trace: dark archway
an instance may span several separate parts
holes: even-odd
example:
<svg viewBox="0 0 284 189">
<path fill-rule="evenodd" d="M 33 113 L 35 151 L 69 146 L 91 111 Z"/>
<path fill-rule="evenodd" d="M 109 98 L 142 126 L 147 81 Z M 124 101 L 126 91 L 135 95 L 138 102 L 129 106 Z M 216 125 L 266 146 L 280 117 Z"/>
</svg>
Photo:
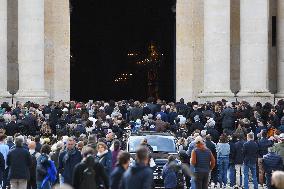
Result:
<svg viewBox="0 0 284 189">
<path fill-rule="evenodd" d="M 74 0 L 70 0 L 71 4 L 71 99 L 75 100 L 86 101 L 90 99 L 101 100 L 118 99 L 131 99 L 129 98 L 144 100 L 147 96 L 147 87 L 148 83 L 146 73 L 143 67 L 137 67 L 136 62 L 145 58 L 145 53 L 150 42 L 155 42 L 164 57 L 158 70 L 159 76 L 158 84 L 159 88 L 159 96 L 161 99 L 174 100 L 175 70 L 175 8 L 176 0 L 139 0 L 135 1 L 131 0 L 118 1 L 86 0 L 82 1 Z M 132 74 L 131 78 L 127 78 L 127 82 L 121 83 L 115 81 L 118 76 L 123 73 Z M 126 55 L 132 52 L 139 52 L 135 60 L 131 59 Z"/>
</svg>

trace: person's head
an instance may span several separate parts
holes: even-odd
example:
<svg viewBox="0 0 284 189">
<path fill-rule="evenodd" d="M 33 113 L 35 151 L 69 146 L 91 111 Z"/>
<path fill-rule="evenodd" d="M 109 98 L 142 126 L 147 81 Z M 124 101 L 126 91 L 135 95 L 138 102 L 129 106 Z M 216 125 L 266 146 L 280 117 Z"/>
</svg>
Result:
<svg viewBox="0 0 284 189">
<path fill-rule="evenodd" d="M 273 153 L 277 152 L 276 151 L 276 150 L 275 146 L 272 146 L 268 148 L 268 152 Z"/>
<path fill-rule="evenodd" d="M 44 144 L 41 148 L 41 153 L 44 154 L 49 154 L 51 152 L 51 148 L 50 145 L 46 144 Z"/>
<path fill-rule="evenodd" d="M 222 134 L 219 139 L 219 142 L 222 143 L 227 143 L 228 141 L 228 137 L 226 135 Z"/>
<path fill-rule="evenodd" d="M 76 143 L 75 142 L 74 138 L 73 137 L 69 137 L 67 141 L 67 149 L 70 150 L 74 148 Z"/>
<path fill-rule="evenodd" d="M 204 144 L 203 138 L 201 136 L 197 136 L 195 139 L 196 146 L 197 145 Z"/>
<path fill-rule="evenodd" d="M 7 142 L 13 142 L 13 137 L 11 136 L 7 136 Z"/>
<path fill-rule="evenodd" d="M 129 167 L 130 159 L 130 155 L 129 153 L 124 151 L 120 151 L 117 157 L 117 164 L 122 166 L 125 170 Z"/>
<path fill-rule="evenodd" d="M 17 136 L 15 139 L 15 143 L 16 147 L 22 147 L 24 142 L 24 140 L 23 136 L 19 135 L 21 136 Z"/>
<path fill-rule="evenodd" d="M 35 150 L 36 146 L 36 143 L 33 141 L 32 141 L 28 144 L 28 148 L 31 150 Z"/>
<path fill-rule="evenodd" d="M 97 138 L 96 135 L 92 134 L 93 135 L 89 135 L 88 140 L 89 145 L 90 144 L 95 143 L 97 142 Z"/>
<path fill-rule="evenodd" d="M 168 155 L 168 163 L 170 163 L 174 161 L 176 159 L 174 155 L 170 155 L 169 157 Z"/>
<path fill-rule="evenodd" d="M 138 163 L 143 163 L 141 164 L 147 165 L 149 161 L 149 153 L 147 148 L 142 146 L 138 148 L 136 152 L 136 159 Z"/>
<path fill-rule="evenodd" d="M 97 146 L 97 150 L 99 153 L 103 153 L 104 151 L 108 150 L 108 148 L 106 144 L 102 142 L 98 142 Z"/>
<path fill-rule="evenodd" d="M 275 171 L 272 173 L 271 184 L 271 185 L 276 187 L 278 189 L 283 189 L 284 187 L 284 178 L 283 180 L 284 176 L 284 172 L 282 171 Z"/>
<path fill-rule="evenodd" d="M 85 158 L 86 157 L 89 155 L 94 155 L 95 154 L 95 150 L 93 148 L 86 146 L 84 147 L 83 147 L 81 152 L 83 157 Z"/>
<path fill-rule="evenodd" d="M 80 152 L 84 146 L 84 142 L 83 141 L 79 141 L 77 144 L 77 147 Z"/>
<path fill-rule="evenodd" d="M 40 142 L 40 136 L 37 135 L 35 138 L 35 142 L 37 143 Z"/>
<path fill-rule="evenodd" d="M 247 136 L 247 140 L 250 141 L 254 140 L 254 134 L 252 133 L 248 133 Z"/>
<path fill-rule="evenodd" d="M 148 144 L 147 139 L 145 138 L 141 141 L 141 145 L 144 145 Z"/>
<path fill-rule="evenodd" d="M 5 135 L 3 134 L 1 135 L 0 136 L 0 142 L 3 142 L 5 139 Z"/>
</svg>

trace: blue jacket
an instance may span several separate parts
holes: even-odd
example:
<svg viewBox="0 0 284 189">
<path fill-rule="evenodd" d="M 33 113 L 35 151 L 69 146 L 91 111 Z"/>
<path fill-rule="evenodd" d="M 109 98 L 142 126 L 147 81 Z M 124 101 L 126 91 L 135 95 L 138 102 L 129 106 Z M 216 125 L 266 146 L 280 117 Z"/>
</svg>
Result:
<svg viewBox="0 0 284 189">
<path fill-rule="evenodd" d="M 153 172 L 151 168 L 147 166 L 136 163 L 133 167 L 131 167 L 125 172 L 123 176 L 122 181 L 121 189 L 150 189 L 152 188 L 153 180 Z"/>
<path fill-rule="evenodd" d="M 168 163 L 164 165 L 163 168 L 162 172 L 162 176 L 164 180 L 164 187 L 167 188 L 175 188 L 177 185 L 177 177 L 174 167 L 170 165 Z"/>
<path fill-rule="evenodd" d="M 8 154 L 7 159 L 7 165 L 9 168 L 9 179 L 23 179 L 27 180 L 30 179 L 30 175 L 29 168 L 31 164 L 31 158 L 30 154 L 27 150 L 22 147 L 15 147 L 15 148 L 11 150 Z"/>
<path fill-rule="evenodd" d="M 110 189 L 119 189 L 121 185 L 121 181 L 123 174 L 125 171 L 125 170 L 122 166 L 118 165 L 118 167 L 117 165 L 111 173 L 110 178 Z"/>
<path fill-rule="evenodd" d="M 256 164 L 256 162 L 258 154 L 258 146 L 256 142 L 252 141 L 247 141 L 249 142 L 245 142 L 243 146 L 244 159 L 244 163 L 247 164 Z"/>
<path fill-rule="evenodd" d="M 262 158 L 262 157 L 268 153 L 268 148 L 272 146 L 273 144 L 273 142 L 269 140 L 265 137 L 266 138 L 261 138 L 258 142 L 258 151 L 259 149 L 258 153 L 258 157 Z"/>
<path fill-rule="evenodd" d="M 275 153 L 271 152 L 263 156 L 263 163 L 264 171 L 267 173 L 271 173 L 273 171 L 278 170 L 282 170 L 283 166 L 282 158 L 278 155 Z"/>
<path fill-rule="evenodd" d="M 82 158 L 80 151 L 79 152 L 76 148 L 75 150 L 68 154 L 66 150 L 60 153 L 59 158 L 59 165 L 58 169 L 62 174 L 62 175 L 64 178 L 64 183 L 70 184 L 71 186 L 72 182 L 72 178 L 73 170 L 75 166 L 76 165 L 81 162 Z"/>
</svg>

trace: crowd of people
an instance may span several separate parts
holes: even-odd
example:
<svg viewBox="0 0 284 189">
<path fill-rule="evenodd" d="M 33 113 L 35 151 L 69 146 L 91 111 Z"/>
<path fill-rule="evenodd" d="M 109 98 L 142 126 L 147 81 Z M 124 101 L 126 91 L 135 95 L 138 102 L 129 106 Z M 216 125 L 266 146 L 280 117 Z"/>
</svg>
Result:
<svg viewBox="0 0 284 189">
<path fill-rule="evenodd" d="M 149 189 L 153 187 L 153 169 L 149 166 L 152 152 L 151 145 L 142 143 L 136 152 L 135 163 L 127 151 L 127 138 L 130 132 L 147 131 L 172 133 L 177 139 L 177 156 L 171 154 L 168 158 L 168 163 L 164 165 L 162 174 L 165 188 L 172 189 L 180 188 L 178 181 L 179 177 L 174 165 L 179 162 L 189 168 L 183 168 L 184 181 L 184 187 L 196 189 L 213 188 L 243 188 L 248 189 L 250 184 L 255 188 L 284 188 L 284 100 L 280 100 L 277 104 L 265 103 L 250 104 L 244 101 L 240 102 L 228 102 L 224 100 L 200 104 L 194 101 L 186 104 L 182 98 L 179 102 L 167 102 L 149 97 L 146 102 L 141 102 L 132 100 L 114 101 L 100 101 L 84 103 L 72 101 L 68 102 L 51 102 L 46 105 L 41 105 L 30 102 L 23 103 L 17 102 L 14 106 L 3 102 L 0 109 L 0 179 L 2 188 L 23 189 L 46 189 L 63 187 L 65 183 L 75 189 L 104 188 L 109 189 Z"/>
</svg>

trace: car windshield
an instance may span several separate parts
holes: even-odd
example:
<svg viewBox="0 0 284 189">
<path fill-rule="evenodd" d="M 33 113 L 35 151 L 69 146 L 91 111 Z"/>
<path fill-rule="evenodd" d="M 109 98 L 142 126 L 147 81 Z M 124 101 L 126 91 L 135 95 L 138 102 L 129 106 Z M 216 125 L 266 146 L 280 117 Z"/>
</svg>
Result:
<svg viewBox="0 0 284 189">
<path fill-rule="evenodd" d="M 152 135 L 149 135 L 145 136 L 130 136 L 129 141 L 129 147 L 128 145 L 129 152 L 135 152 L 136 150 L 140 145 L 142 140 L 146 138 L 148 142 L 148 144 L 152 147 L 154 152 L 172 152 L 172 153 L 176 152 L 176 148 L 174 140 L 175 139 L 171 136 L 162 136 Z"/>
</svg>

